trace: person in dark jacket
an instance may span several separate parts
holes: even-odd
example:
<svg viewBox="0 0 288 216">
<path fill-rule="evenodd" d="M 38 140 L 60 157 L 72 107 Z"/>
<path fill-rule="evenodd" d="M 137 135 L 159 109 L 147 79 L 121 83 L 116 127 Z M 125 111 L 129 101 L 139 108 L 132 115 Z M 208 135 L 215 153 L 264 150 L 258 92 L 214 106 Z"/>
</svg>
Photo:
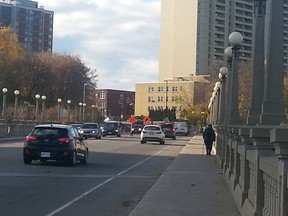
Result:
<svg viewBox="0 0 288 216">
<path fill-rule="evenodd" d="M 207 155 L 211 155 L 212 145 L 215 140 L 215 133 L 213 129 L 211 124 L 208 124 L 208 125 L 205 129 L 203 133 L 203 137 L 206 148 Z"/>
</svg>

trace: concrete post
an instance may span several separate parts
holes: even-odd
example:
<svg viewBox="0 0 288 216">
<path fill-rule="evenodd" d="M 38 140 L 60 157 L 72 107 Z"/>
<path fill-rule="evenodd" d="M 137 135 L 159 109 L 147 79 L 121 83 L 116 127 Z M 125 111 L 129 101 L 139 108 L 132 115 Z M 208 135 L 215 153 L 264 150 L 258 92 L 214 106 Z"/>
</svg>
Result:
<svg viewBox="0 0 288 216">
<path fill-rule="evenodd" d="M 249 125 L 255 125 L 260 122 L 260 117 L 263 98 L 264 90 L 264 34 L 265 24 L 266 4 L 266 0 L 254 0 L 254 18 L 253 39 L 253 43 L 252 61 L 253 63 L 250 95 L 251 101 L 249 108 L 248 115 L 246 123 Z"/>
<path fill-rule="evenodd" d="M 264 94 L 264 98 L 262 108 L 262 112 L 260 118 L 260 123 L 268 125 L 276 125 L 285 119 L 285 112 L 283 86 L 283 77 L 284 73 L 283 62 L 283 14 L 284 0 L 273 0 L 269 1 L 270 5 L 269 9 L 268 30 L 267 47 L 267 51 L 265 77 Z"/>
<path fill-rule="evenodd" d="M 278 187 L 279 195 L 279 207 L 278 205 L 279 210 L 278 215 L 280 216 L 284 216 L 288 215 L 288 210 L 287 206 L 288 198 L 288 184 L 287 186 L 288 180 L 287 176 L 288 170 L 288 124 L 282 124 L 276 128 L 275 128 L 270 131 L 270 142 L 274 144 L 275 150 L 275 154 L 277 157 L 279 161 L 278 168 L 278 177 L 279 183 L 278 181 L 279 189 Z"/>
</svg>

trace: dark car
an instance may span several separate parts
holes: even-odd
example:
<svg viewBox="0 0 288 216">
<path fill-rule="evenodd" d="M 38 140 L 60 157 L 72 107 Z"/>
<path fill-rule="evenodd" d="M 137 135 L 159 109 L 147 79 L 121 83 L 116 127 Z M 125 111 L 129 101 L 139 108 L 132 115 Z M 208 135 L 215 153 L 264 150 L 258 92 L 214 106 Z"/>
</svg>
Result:
<svg viewBox="0 0 288 216">
<path fill-rule="evenodd" d="M 82 124 L 80 129 L 78 130 L 80 135 L 84 138 L 86 139 L 89 138 L 101 139 L 102 135 L 102 133 L 100 127 L 97 123 L 85 123 L 83 124 Z"/>
<path fill-rule="evenodd" d="M 89 152 L 87 144 L 79 135 L 76 129 L 70 125 L 48 124 L 46 125 L 38 125 L 33 128 L 31 132 L 26 138 L 24 145 L 23 152 L 23 159 L 25 164 L 31 164 L 33 160 L 39 160 L 44 162 L 50 160 L 63 161 L 68 163 L 69 165 L 74 166 L 77 160 L 84 164 L 88 163 L 88 156 Z"/>
<path fill-rule="evenodd" d="M 119 123 L 117 122 L 104 122 L 102 129 L 102 134 L 103 136 L 112 135 L 116 135 L 118 137 L 122 136 L 121 135 L 121 128 Z"/>
<path fill-rule="evenodd" d="M 143 128 L 143 126 L 144 125 L 135 123 L 131 125 L 131 133 L 135 134 L 138 133 L 140 134 Z"/>
<path fill-rule="evenodd" d="M 164 123 L 160 124 L 162 130 L 165 134 L 165 137 L 170 138 L 172 138 L 174 141 L 176 138 L 176 132 L 174 127 L 172 123 Z"/>
</svg>

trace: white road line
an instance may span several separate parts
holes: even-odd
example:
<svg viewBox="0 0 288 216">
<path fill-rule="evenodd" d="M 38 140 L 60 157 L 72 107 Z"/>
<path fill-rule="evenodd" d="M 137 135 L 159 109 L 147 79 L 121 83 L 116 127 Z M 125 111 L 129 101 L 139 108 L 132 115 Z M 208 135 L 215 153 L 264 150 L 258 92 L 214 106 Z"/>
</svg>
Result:
<svg viewBox="0 0 288 216">
<path fill-rule="evenodd" d="M 140 165 L 152 158 L 160 154 L 168 148 L 170 147 L 168 146 L 155 154 L 150 156 L 136 164 L 121 172 L 120 172 L 113 177 L 110 178 L 94 187 L 87 191 L 83 193 L 79 196 L 73 199 L 62 206 L 58 208 L 46 215 L 47 216 L 52 216 L 58 213 L 76 202 L 94 191 L 118 177 L 129 171 L 134 168 L 135 168 Z"/>
</svg>

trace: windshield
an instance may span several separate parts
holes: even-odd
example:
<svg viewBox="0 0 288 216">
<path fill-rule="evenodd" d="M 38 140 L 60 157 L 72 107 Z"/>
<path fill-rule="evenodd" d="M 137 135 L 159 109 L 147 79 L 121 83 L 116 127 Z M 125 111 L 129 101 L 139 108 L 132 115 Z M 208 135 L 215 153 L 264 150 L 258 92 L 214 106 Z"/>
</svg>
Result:
<svg viewBox="0 0 288 216">
<path fill-rule="evenodd" d="M 84 124 L 80 127 L 83 129 L 92 129 L 99 128 L 97 126 L 99 125 L 95 124 Z"/>
<path fill-rule="evenodd" d="M 118 126 L 118 124 L 116 123 L 105 123 L 104 126 L 105 129 L 111 129 L 119 127 Z"/>
</svg>

